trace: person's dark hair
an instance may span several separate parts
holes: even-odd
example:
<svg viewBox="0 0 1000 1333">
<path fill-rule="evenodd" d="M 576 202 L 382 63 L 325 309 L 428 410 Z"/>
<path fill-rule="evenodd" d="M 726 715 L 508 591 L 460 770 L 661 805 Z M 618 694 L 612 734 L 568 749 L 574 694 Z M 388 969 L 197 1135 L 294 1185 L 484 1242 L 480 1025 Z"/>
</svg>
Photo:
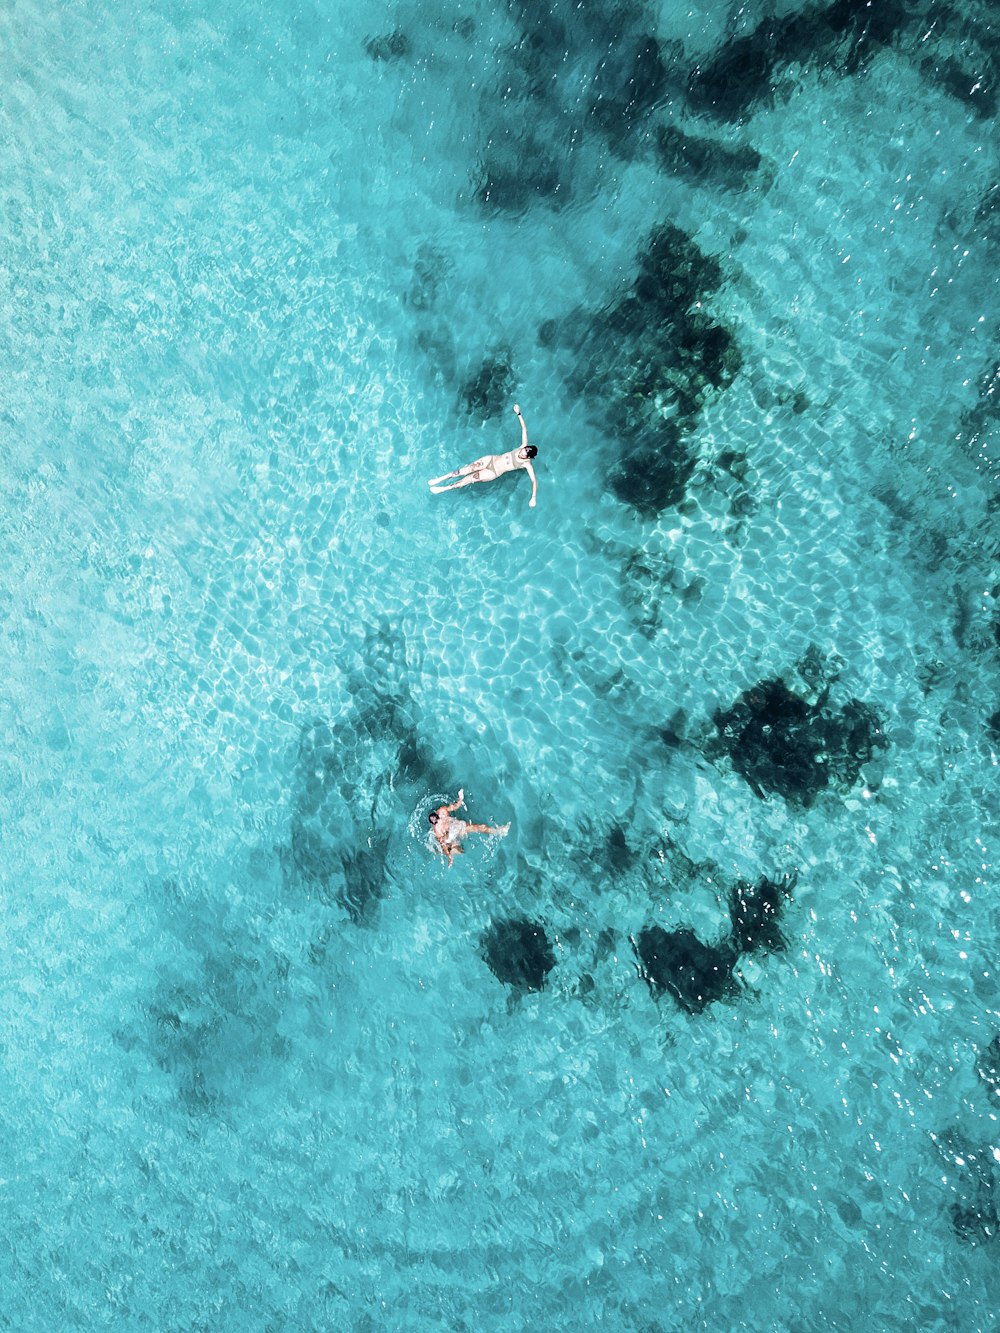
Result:
<svg viewBox="0 0 1000 1333">
<path fill-rule="evenodd" d="M 437 811 L 431 811 L 428 816 L 429 822 L 432 824 L 436 824 L 438 821 L 438 815 Z"/>
<path fill-rule="evenodd" d="M 529 459 L 534 459 L 537 455 L 537 449 L 534 445 L 530 445 L 525 446 L 525 451 Z"/>
</svg>

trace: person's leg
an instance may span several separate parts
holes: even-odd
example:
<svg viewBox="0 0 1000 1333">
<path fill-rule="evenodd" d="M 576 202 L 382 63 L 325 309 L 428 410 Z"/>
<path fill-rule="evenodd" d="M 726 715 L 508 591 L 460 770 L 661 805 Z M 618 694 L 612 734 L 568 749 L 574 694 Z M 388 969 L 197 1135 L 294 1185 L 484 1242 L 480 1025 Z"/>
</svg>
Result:
<svg viewBox="0 0 1000 1333">
<path fill-rule="evenodd" d="M 465 477 L 461 480 L 446 486 L 443 485 L 431 484 L 431 489 L 434 494 L 464 487 L 479 482 L 487 481 L 492 479 L 491 475 L 484 476 L 479 474 L 475 474 Z"/>
<path fill-rule="evenodd" d="M 488 826 L 484 824 L 468 824 L 466 830 L 500 836 L 504 835 L 509 831 L 510 825 L 509 823 L 503 826 Z"/>
<path fill-rule="evenodd" d="M 467 465 L 464 465 L 440 477 L 432 479 L 428 482 L 428 486 L 437 486 L 453 477 L 465 476 L 479 470 L 487 461 L 485 457 L 477 460 Z"/>
</svg>

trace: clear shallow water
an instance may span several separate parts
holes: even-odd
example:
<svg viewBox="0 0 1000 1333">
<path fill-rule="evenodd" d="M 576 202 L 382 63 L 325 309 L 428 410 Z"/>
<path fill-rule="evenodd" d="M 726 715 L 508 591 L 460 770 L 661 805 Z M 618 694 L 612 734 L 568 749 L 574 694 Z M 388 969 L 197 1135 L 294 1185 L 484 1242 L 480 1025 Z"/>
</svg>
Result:
<svg viewBox="0 0 1000 1333">
<path fill-rule="evenodd" d="M 985 7 L 956 11 L 929 47 L 902 34 L 846 77 L 825 54 L 776 69 L 777 97 L 751 103 L 739 123 L 694 114 L 683 93 L 688 72 L 760 15 L 645 10 L 625 32 L 655 32 L 671 72 L 656 106 L 624 142 L 595 129 L 587 105 L 602 23 L 572 29 L 566 60 L 517 54 L 524 17 L 507 9 L 452 11 L 159 6 L 131 15 L 17 4 L 4 21 L 2 321 L 4 713 L 8 742 L 0 767 L 5 882 L 3 1071 L 4 1323 L 11 1328 L 623 1328 L 988 1328 L 998 1304 L 996 1238 L 987 1234 L 997 1120 L 975 1062 L 997 1031 L 995 844 L 995 406 L 982 389 L 996 362 L 998 230 L 983 202 L 998 173 L 995 121 L 943 88 L 935 70 L 997 42 Z M 542 323 L 615 303 L 653 226 L 668 218 L 721 260 L 725 280 L 706 305 L 736 331 L 744 368 L 694 428 L 698 464 L 684 504 L 642 521 L 606 485 L 616 447 L 568 349 L 538 335 Z M 705 757 L 713 711 L 799 661 L 811 644 L 844 661 L 837 693 L 876 706 L 891 740 L 880 781 L 801 806 L 758 798 L 727 760 Z M 626 937 L 655 922 L 721 937 L 729 883 L 796 870 L 785 952 L 740 961 L 741 995 L 690 1015 L 642 985 Z M 499 353 L 540 450 L 537 510 L 522 479 L 432 499 L 424 479 L 518 438 L 508 403 L 489 421 L 456 409 L 460 387 Z M 558 957 L 543 992 L 513 1000 L 480 958 L 479 935 L 499 912 L 542 921 Z M 504 843 L 474 846 L 450 874 L 426 853 L 423 815 L 432 796 L 465 786 L 473 818 L 514 822 Z M 736 182 L 664 170 L 645 132 L 661 123 L 760 152 L 760 171 Z M 548 192 L 500 210 L 474 197 L 491 142 L 514 143 Z M 383 893 L 361 903 L 345 890 L 344 849 L 360 883 Z M 963 1239 L 952 1224 L 954 1205 L 988 1218 Z M 717 463 L 728 450 L 747 456 L 742 481 Z M 617 825 L 631 856 L 608 851 Z"/>
</svg>

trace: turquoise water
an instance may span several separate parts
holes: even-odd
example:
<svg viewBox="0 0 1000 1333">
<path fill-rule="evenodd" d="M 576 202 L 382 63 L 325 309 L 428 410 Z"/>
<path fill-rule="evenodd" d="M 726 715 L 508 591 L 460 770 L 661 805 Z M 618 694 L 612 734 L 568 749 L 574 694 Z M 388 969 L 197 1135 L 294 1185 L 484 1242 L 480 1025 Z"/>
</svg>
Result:
<svg viewBox="0 0 1000 1333">
<path fill-rule="evenodd" d="M 884 6 L 874 28 L 849 5 L 525 6 L 47 5 L 17 1 L 3 14 L 0 84 L 3 750 L 2 1327 L 44 1329 L 989 1329 L 1000 1306 L 996 1035 L 998 666 L 998 82 L 1000 31 L 991 4 Z M 656 925 L 719 947 L 728 993 L 705 1005 L 643 981 L 631 942 Z M 728 753 L 716 719 L 779 678 L 806 778 L 769 785 L 774 729 L 750 734 L 764 758 Z M 425 479 L 517 444 L 516 400 L 539 448 L 537 509 L 523 476 L 434 498 Z M 504 984 L 485 963 L 484 932 L 509 917 L 543 929 L 553 960 L 540 991 Z M 728 953 L 734 885 L 787 878 L 779 947 Z M 474 842 L 450 872 L 428 847 L 426 811 L 464 786 L 471 819 L 513 823 L 506 840 Z M 713 256 L 693 302 L 635 295 L 654 232 L 667 222 L 674 283 Z M 677 497 L 648 496 L 648 440 L 686 459 Z M 878 720 L 831 761 L 852 698 Z M 697 378 L 715 329 L 732 335 L 726 373 Z"/>
</svg>

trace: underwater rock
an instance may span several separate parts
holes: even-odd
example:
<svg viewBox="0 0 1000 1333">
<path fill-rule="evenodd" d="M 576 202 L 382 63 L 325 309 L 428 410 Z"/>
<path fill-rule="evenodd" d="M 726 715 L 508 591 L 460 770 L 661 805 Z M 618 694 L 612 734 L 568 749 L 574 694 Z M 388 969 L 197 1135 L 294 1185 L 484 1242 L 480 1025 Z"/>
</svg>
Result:
<svg viewBox="0 0 1000 1333">
<path fill-rule="evenodd" d="M 730 889 L 729 900 L 733 943 L 740 954 L 761 951 L 780 952 L 786 948 L 786 941 L 780 929 L 779 920 L 782 909 L 790 897 L 794 878 L 786 876 L 779 880 L 772 880 L 762 876 L 755 885 L 740 880 Z"/>
<path fill-rule="evenodd" d="M 434 367 L 439 383 L 453 384 L 457 375 L 458 354 L 453 334 L 446 320 L 441 319 L 434 322 L 431 326 L 421 328 L 417 334 L 416 341 L 417 346 L 427 357 Z"/>
<path fill-rule="evenodd" d="M 210 1053 L 218 1041 L 225 1020 L 204 990 L 199 978 L 193 977 L 190 985 L 179 982 L 160 982 L 145 1010 L 151 1026 L 151 1041 L 156 1064 L 174 1080 L 178 1097 L 192 1111 L 213 1112 L 221 1101 L 221 1090 L 217 1080 L 219 1071 L 212 1068 Z"/>
<path fill-rule="evenodd" d="M 570 195 L 569 183 L 558 160 L 544 142 L 536 136 L 498 127 L 489 134 L 474 186 L 473 197 L 485 213 L 519 215 L 538 200 L 562 204 L 568 202 Z"/>
<path fill-rule="evenodd" d="M 628 845 L 623 828 L 619 824 L 615 823 L 610 827 L 603 851 L 603 863 L 611 873 L 621 873 L 630 869 L 635 862 L 636 854 Z"/>
<path fill-rule="evenodd" d="M 964 1243 L 974 1245 L 996 1240 L 1000 1232 L 998 1181 L 992 1152 L 989 1148 L 974 1146 L 953 1131 L 946 1131 L 941 1134 L 931 1136 L 950 1174 L 944 1177 L 958 1197 L 950 1206 L 951 1223 L 956 1237 Z"/>
<path fill-rule="evenodd" d="M 593 884 L 597 892 L 605 881 L 613 881 L 632 870 L 640 856 L 628 843 L 625 830 L 620 823 L 613 822 L 608 825 L 601 820 L 597 822 L 597 827 L 585 826 L 588 837 L 585 845 L 581 846 L 578 861 L 581 873 Z M 565 930 L 560 933 L 564 941 L 569 937 Z"/>
<path fill-rule="evenodd" d="M 376 908 L 387 893 L 386 863 L 389 839 L 387 835 L 369 837 L 366 841 L 344 852 L 342 859 L 344 887 L 336 896 L 338 903 L 348 914 L 354 924 L 370 924 Z"/>
<path fill-rule="evenodd" d="M 183 948 L 163 969 L 166 973 L 156 984 L 145 1007 L 150 1051 L 158 1066 L 172 1079 L 178 1097 L 192 1113 L 216 1113 L 245 1087 L 253 1086 L 265 1062 L 276 1054 L 281 1045 L 278 1033 L 284 1003 L 286 970 L 275 957 L 261 953 L 261 941 L 249 940 L 239 945 L 215 943 L 192 962 Z M 223 922 L 216 923 L 220 936 L 225 932 Z"/>
<path fill-rule="evenodd" d="M 577 354 L 571 382 L 600 416 L 603 433 L 618 442 L 620 455 L 609 471 L 608 482 L 614 495 L 649 519 L 682 501 L 697 461 L 689 439 L 703 406 L 731 383 L 742 366 L 742 355 L 731 331 L 694 308 L 723 281 L 719 260 L 705 253 L 677 227 L 667 221 L 654 229 L 637 258 L 637 273 L 629 290 L 615 302 L 586 317 L 580 312 L 539 330 L 550 345 L 563 341 Z"/>
<path fill-rule="evenodd" d="M 450 257 L 429 243 L 422 243 L 418 248 L 411 282 L 405 297 L 406 302 L 414 309 L 422 311 L 432 309 L 437 302 L 441 286 L 452 270 L 453 264 Z"/>
<path fill-rule="evenodd" d="M 793 63 L 851 74 L 861 69 L 874 52 L 888 45 L 910 16 L 908 0 L 837 0 L 826 8 L 811 8 L 777 19 L 769 12 L 753 31 L 728 40 L 710 60 L 692 70 L 687 87 L 688 102 L 697 112 L 712 114 L 724 121 L 737 121 L 746 117 L 755 105 L 773 94 L 778 70 Z"/>
<path fill-rule="evenodd" d="M 707 945 L 688 929 L 668 931 L 658 926 L 645 927 L 632 942 L 640 964 L 640 972 L 655 998 L 667 990 L 684 1010 L 692 1014 L 701 1013 L 707 1005 L 732 995 L 738 989 L 732 973 L 736 956 L 730 944 Z"/>
<path fill-rule="evenodd" d="M 716 464 L 734 478 L 738 480 L 744 480 L 749 470 L 749 464 L 745 453 L 730 450 L 726 450 L 716 458 Z"/>
<path fill-rule="evenodd" d="M 791 803 L 808 807 L 827 786 L 846 791 L 856 783 L 865 764 L 888 745 L 879 716 L 871 706 L 852 698 L 841 709 L 829 706 L 829 686 L 814 705 L 791 691 L 781 679 L 765 680 L 745 691 L 730 709 L 717 711 L 713 718 L 721 744 L 736 769 L 762 800 L 772 790 Z"/>
<path fill-rule="evenodd" d="M 1000 1231 L 1000 1220 L 994 1200 L 988 1192 L 982 1191 L 971 1204 L 952 1203 L 950 1211 L 953 1229 L 958 1239 L 969 1244 L 978 1244 L 995 1239 Z"/>
<path fill-rule="evenodd" d="M 951 56 L 932 55 L 923 61 L 920 67 L 922 75 L 932 84 L 969 107 L 980 120 L 996 116 L 998 104 L 997 70 L 992 60 L 984 56 L 970 68 Z"/>
<path fill-rule="evenodd" d="M 482 936 L 480 943 L 482 956 L 488 967 L 502 983 L 527 991 L 542 991 L 547 975 L 556 964 L 556 958 L 542 926 L 526 918 L 493 920 Z"/>
<path fill-rule="evenodd" d="M 1000 1034 L 994 1036 L 988 1047 L 977 1054 L 975 1069 L 978 1077 L 992 1095 L 1000 1097 Z"/>
<path fill-rule="evenodd" d="M 689 105 L 699 114 L 712 114 L 723 121 L 737 121 L 744 117 L 757 102 L 772 91 L 775 67 L 781 58 L 779 43 L 774 40 L 774 29 L 779 26 L 772 21 L 767 24 L 762 24 L 751 33 L 728 41 L 707 63 L 695 67 L 688 79 L 687 98 Z"/>
<path fill-rule="evenodd" d="M 389 838 L 385 830 L 392 828 L 409 799 L 399 797 L 402 786 L 443 788 L 441 769 L 416 729 L 416 712 L 407 681 L 405 639 L 384 618 L 377 627 L 367 628 L 361 667 L 344 673 L 355 707 L 334 724 L 315 719 L 301 729 L 296 767 L 297 787 L 285 864 L 290 881 L 325 903 L 338 903 L 355 923 L 370 923 L 390 884 L 387 869 Z"/>
<path fill-rule="evenodd" d="M 725 189 L 740 190 L 746 187 L 749 178 L 760 170 L 763 160 L 759 152 L 748 145 L 729 146 L 716 140 L 689 134 L 672 125 L 658 127 L 656 140 L 657 158 L 663 169 L 673 175 L 692 177 L 703 184 Z"/>
<path fill-rule="evenodd" d="M 623 449 L 620 459 L 608 475 L 608 485 L 615 496 L 645 518 L 654 519 L 666 508 L 678 505 L 685 496 L 687 483 L 694 471 L 697 460 L 674 423 L 664 422 L 660 441 L 657 446 L 642 444 L 627 451 Z"/>
<path fill-rule="evenodd" d="M 411 54 L 412 46 L 410 40 L 405 33 L 398 29 L 385 34 L 372 37 L 365 42 L 365 49 L 370 58 L 377 62 L 390 62 L 402 59 Z"/>
<path fill-rule="evenodd" d="M 634 624 L 645 637 L 652 639 L 667 621 L 676 603 L 675 598 L 685 599 L 693 585 L 684 569 L 676 564 L 672 558 L 655 549 L 639 548 L 630 555 L 621 568 L 620 581 L 622 599 Z"/>
<path fill-rule="evenodd" d="M 514 384 L 514 376 L 509 352 L 502 351 L 484 361 L 480 368 L 462 387 L 459 394 L 460 402 L 468 413 L 486 420 L 501 416 L 510 401 Z"/>
<path fill-rule="evenodd" d="M 841 658 L 835 654 L 828 655 L 823 653 L 816 644 L 811 643 L 802 656 L 795 664 L 795 673 L 806 687 L 807 695 L 813 702 L 817 702 L 824 691 L 838 680 L 845 664 Z"/>
<path fill-rule="evenodd" d="M 713 256 L 705 254 L 690 237 L 672 223 L 664 222 L 655 227 L 639 257 L 638 274 L 632 287 L 640 308 L 634 313 L 644 326 L 651 316 L 657 321 L 675 321 L 701 298 L 719 287 L 722 276 L 720 262 Z M 620 312 L 625 303 L 619 303 Z"/>
<path fill-rule="evenodd" d="M 389 838 L 376 835 L 373 825 L 369 825 L 368 836 L 348 818 L 342 825 L 333 819 L 326 823 L 309 822 L 298 817 L 293 820 L 290 839 L 290 856 L 297 880 L 322 902 L 340 905 L 355 924 L 371 924 L 376 907 L 387 894 L 386 861 Z"/>
<path fill-rule="evenodd" d="M 592 93 L 589 110 L 592 118 L 611 140 L 613 147 L 620 147 L 627 136 L 664 95 L 667 78 L 659 44 L 655 37 L 645 34 L 636 34 L 617 41 L 603 53 L 592 82 Z"/>
<path fill-rule="evenodd" d="M 1000 241 L 1000 182 L 994 182 L 988 188 L 978 206 L 975 215 L 975 223 L 981 234 L 987 239 L 995 243 Z"/>
</svg>

